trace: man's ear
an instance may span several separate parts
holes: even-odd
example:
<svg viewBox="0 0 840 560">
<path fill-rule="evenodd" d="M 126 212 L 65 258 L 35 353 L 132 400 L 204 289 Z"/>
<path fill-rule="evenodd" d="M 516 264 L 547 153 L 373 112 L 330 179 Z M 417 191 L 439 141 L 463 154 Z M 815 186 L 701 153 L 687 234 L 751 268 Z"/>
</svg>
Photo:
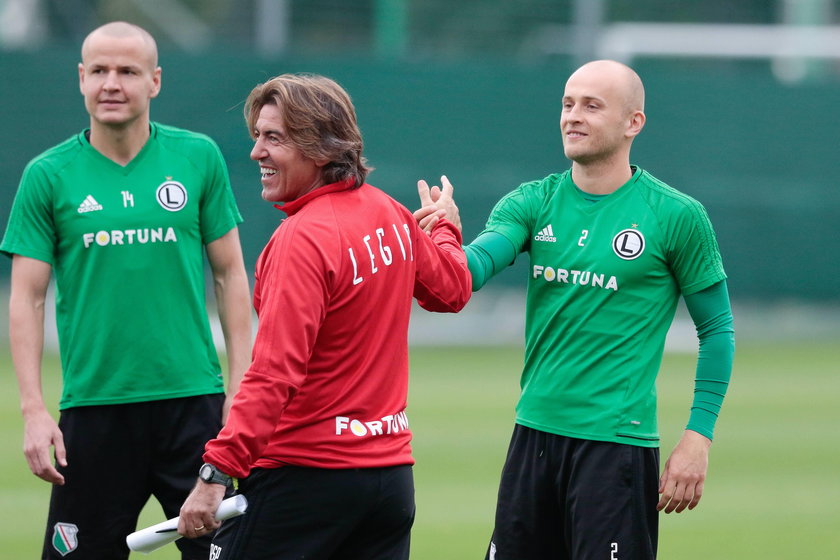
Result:
<svg viewBox="0 0 840 560">
<path fill-rule="evenodd" d="M 630 116 L 626 133 L 624 134 L 628 137 L 634 137 L 640 133 L 643 128 L 646 121 L 645 114 L 641 111 L 638 110 L 633 112 Z"/>
</svg>

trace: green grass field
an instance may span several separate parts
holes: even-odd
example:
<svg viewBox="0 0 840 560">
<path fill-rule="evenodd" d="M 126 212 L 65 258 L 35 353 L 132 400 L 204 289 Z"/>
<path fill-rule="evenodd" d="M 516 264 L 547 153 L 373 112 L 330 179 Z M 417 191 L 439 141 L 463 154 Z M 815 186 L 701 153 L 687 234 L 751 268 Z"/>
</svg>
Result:
<svg viewBox="0 0 840 560">
<path fill-rule="evenodd" d="M 717 431 L 704 499 L 695 511 L 661 517 L 660 559 L 671 560 L 759 560 L 837 558 L 840 551 L 840 344 L 815 342 L 802 344 L 739 344 L 733 381 Z M 414 560 L 459 560 L 482 558 L 491 529 L 497 481 L 511 429 L 521 355 L 520 348 L 415 348 L 412 355 L 412 384 L 408 414 L 415 434 L 416 480 L 418 510 L 412 545 Z M 22 430 L 16 387 L 7 352 L 0 349 L 0 497 L 0 557 L 14 559 L 38 557 L 50 489 L 29 473 L 21 452 Z M 666 357 L 659 383 L 663 460 L 680 435 L 691 397 L 694 357 L 672 353 Z M 51 373 L 44 379 L 48 402 L 58 402 L 58 375 Z M 163 520 L 157 504 L 149 504 L 140 521 L 143 526 Z M 171 544 L 147 557 L 156 560 L 175 560 L 177 556 Z M 46 369 L 56 373 L 55 359 L 50 359 Z"/>
</svg>

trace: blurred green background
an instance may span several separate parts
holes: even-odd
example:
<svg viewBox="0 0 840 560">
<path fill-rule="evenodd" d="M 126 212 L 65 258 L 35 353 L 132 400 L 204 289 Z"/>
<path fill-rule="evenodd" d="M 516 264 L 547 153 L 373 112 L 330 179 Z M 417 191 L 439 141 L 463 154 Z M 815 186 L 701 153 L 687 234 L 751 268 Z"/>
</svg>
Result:
<svg viewBox="0 0 840 560">
<path fill-rule="evenodd" d="M 152 30 L 159 43 L 164 89 L 151 108 L 154 120 L 210 134 L 219 144 L 228 162 L 234 191 L 245 221 L 240 228 L 248 269 L 283 215 L 261 199 L 257 166 L 247 158 L 251 145 L 242 119 L 242 102 L 255 84 L 283 72 L 319 72 L 340 81 L 353 97 L 373 171 L 368 180 L 414 209 L 416 179 L 448 175 L 455 185 L 467 240 L 478 234 L 494 202 L 519 184 L 567 168 L 559 135 L 559 102 L 567 76 L 580 62 L 604 56 L 621 57 L 638 71 L 647 86 L 647 125 L 634 144 L 632 161 L 705 204 L 717 232 L 734 305 L 738 345 L 733 382 L 718 426 L 705 497 L 697 511 L 662 517 L 660 557 L 668 560 L 832 558 L 840 547 L 840 435 L 840 261 L 834 248 L 840 216 L 840 169 L 836 164 L 840 87 L 840 0 L 460 0 L 0 0 L 0 210 L 0 230 L 4 228 L 22 169 L 33 156 L 88 126 L 75 71 L 82 39 L 96 24 L 123 18 Z M 417 314 L 412 323 L 412 383 L 409 414 L 415 437 L 418 514 L 413 539 L 414 560 L 482 558 L 490 532 L 498 478 L 510 434 L 522 352 L 524 270 L 520 262 L 494 280 L 458 317 Z M 7 342 L 6 286 L 10 260 L 0 257 L 0 558 L 33 558 L 40 549 L 49 493 L 47 485 L 30 475 L 21 451 L 22 425 Z M 696 345 L 693 328 L 682 308 L 670 335 L 659 385 L 663 460 L 676 442 L 688 415 Z M 47 402 L 57 404 L 60 385 L 52 316 L 48 316 L 48 348 L 43 375 Z M 140 520 L 143 526 L 163 520 L 158 506 L 151 503 Z M 177 558 L 171 546 L 150 556 L 162 560 Z"/>
<path fill-rule="evenodd" d="M 0 120 L 0 228 L 4 228 L 20 173 L 30 158 L 87 126 L 76 70 L 81 40 L 103 18 L 123 17 L 147 26 L 158 37 L 164 89 L 151 108 L 155 120 L 207 133 L 218 142 L 229 164 L 235 194 L 246 220 L 240 229 L 247 263 L 251 266 L 282 215 L 259 198 L 258 167 L 248 157 L 252 144 L 243 125 L 242 103 L 253 86 L 279 73 L 304 71 L 326 74 L 342 83 L 354 99 L 370 162 L 376 169 L 368 179 L 413 209 L 417 205 L 416 181 L 448 175 L 456 188 L 467 241 L 479 233 L 494 202 L 521 183 L 567 168 L 559 133 L 560 98 L 568 75 L 580 61 L 605 54 L 622 55 L 641 75 L 647 87 L 647 125 L 634 144 L 632 160 L 664 181 L 702 201 L 712 218 L 724 258 L 733 299 L 744 301 L 798 299 L 817 301 L 840 298 L 840 259 L 828 257 L 840 214 L 840 169 L 835 165 L 837 100 L 840 95 L 840 27 L 831 26 L 840 14 L 839 0 L 757 0 L 693 2 L 656 0 L 466 1 L 457 3 L 423 0 L 362 0 L 154 2 L 155 10 L 140 0 L 101 1 L 41 1 L 45 29 L 31 35 L 32 43 L 0 49 L 4 118 Z M 823 40 L 816 32 L 769 41 L 767 57 L 738 54 L 745 46 L 715 38 L 734 23 L 754 33 L 777 33 L 779 24 L 809 17 L 835 38 L 818 60 L 796 57 L 796 51 Z M 651 21 L 661 25 L 703 25 L 704 47 L 730 48 L 730 56 L 637 53 L 665 31 L 646 28 L 621 40 L 636 40 L 617 50 L 615 38 L 628 26 Z M 688 33 L 692 27 L 668 27 L 676 35 Z M 0 260 L 0 279 L 8 273 L 8 260 Z M 500 278 L 502 285 L 516 285 L 515 275 Z M 743 43 L 760 43 L 756 37 L 744 35 Z M 24 0 L 0 0 L 7 8 Z M 177 4 L 182 11 L 165 11 Z"/>
</svg>

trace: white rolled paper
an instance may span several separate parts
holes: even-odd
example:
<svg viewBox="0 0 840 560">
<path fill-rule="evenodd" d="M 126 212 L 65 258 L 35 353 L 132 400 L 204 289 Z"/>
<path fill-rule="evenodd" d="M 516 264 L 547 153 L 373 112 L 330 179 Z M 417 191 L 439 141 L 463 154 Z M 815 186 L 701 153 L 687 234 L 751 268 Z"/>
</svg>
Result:
<svg viewBox="0 0 840 560">
<path fill-rule="evenodd" d="M 179 517 L 171 519 L 132 533 L 126 537 L 126 542 L 130 550 L 147 554 L 182 537 L 177 532 Z M 247 508 L 247 499 L 242 495 L 236 495 L 221 502 L 215 516 L 219 522 L 245 513 Z"/>
</svg>

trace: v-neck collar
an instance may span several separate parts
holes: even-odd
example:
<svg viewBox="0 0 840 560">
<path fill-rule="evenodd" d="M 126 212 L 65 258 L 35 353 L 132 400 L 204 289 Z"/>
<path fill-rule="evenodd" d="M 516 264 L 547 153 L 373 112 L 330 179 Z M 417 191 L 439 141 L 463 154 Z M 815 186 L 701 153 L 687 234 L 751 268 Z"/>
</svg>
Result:
<svg viewBox="0 0 840 560">
<path fill-rule="evenodd" d="M 633 173 L 630 179 L 620 187 L 611 193 L 604 195 L 593 195 L 582 190 L 573 182 L 571 170 L 567 173 L 562 186 L 571 192 L 579 208 L 583 211 L 589 213 L 593 213 L 604 207 L 612 205 L 615 201 L 623 198 L 627 192 L 630 192 L 634 183 L 638 180 L 642 173 L 641 167 L 630 165 Z"/>
<path fill-rule="evenodd" d="M 90 127 L 80 133 L 79 140 L 91 154 L 93 157 L 105 162 L 110 165 L 123 174 L 128 175 L 145 157 L 146 153 L 150 151 L 158 132 L 158 127 L 154 122 L 150 122 L 150 135 L 141 149 L 126 165 L 121 165 L 98 151 L 90 142 Z"/>
</svg>

